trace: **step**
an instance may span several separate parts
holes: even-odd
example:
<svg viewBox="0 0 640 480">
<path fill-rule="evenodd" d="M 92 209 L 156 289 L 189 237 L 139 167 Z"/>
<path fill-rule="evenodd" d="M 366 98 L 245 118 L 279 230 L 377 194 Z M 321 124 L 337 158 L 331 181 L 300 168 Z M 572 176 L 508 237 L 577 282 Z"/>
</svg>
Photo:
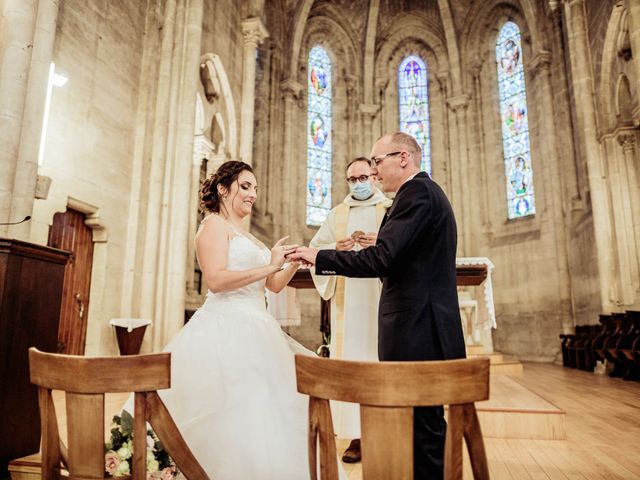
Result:
<svg viewBox="0 0 640 480">
<path fill-rule="evenodd" d="M 40 452 L 36 454 L 31 455 L 14 460 L 9 463 L 8 470 L 12 480 L 41 480 L 41 457 Z"/>
<path fill-rule="evenodd" d="M 490 400 L 475 403 L 484 437 L 547 440 L 566 440 L 566 432 L 565 428 L 566 412 L 519 383 L 516 378 L 509 375 L 497 375 L 490 378 Z"/>
</svg>

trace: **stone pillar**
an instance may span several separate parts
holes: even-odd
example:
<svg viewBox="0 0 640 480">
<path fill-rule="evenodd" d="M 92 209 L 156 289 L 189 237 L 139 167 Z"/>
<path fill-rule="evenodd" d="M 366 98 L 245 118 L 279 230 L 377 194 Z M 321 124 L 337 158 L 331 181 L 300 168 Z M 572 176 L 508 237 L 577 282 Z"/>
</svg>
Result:
<svg viewBox="0 0 640 480">
<path fill-rule="evenodd" d="M 39 149 L 43 123 L 44 112 L 55 36 L 58 11 L 58 0 L 40 0 L 37 13 L 36 27 L 33 44 L 33 50 L 26 94 L 25 106 L 13 189 L 10 218 L 15 219 L 21 219 L 32 214 L 37 182 Z M 31 221 L 14 226 L 11 233 L 12 237 L 29 241 Z"/>
<path fill-rule="evenodd" d="M 167 279 L 164 291 L 159 299 L 161 303 L 162 321 L 161 337 L 154 337 L 154 345 L 156 349 L 160 348 L 182 328 L 184 316 L 186 293 L 186 274 L 185 269 L 187 254 L 190 250 L 188 246 L 189 214 L 191 183 L 189 173 L 192 163 L 195 117 L 195 107 L 199 75 L 203 14 L 203 0 L 190 0 L 184 4 L 184 34 L 178 71 L 182 72 L 176 98 L 177 116 L 176 134 L 173 151 L 168 151 L 167 161 L 172 165 L 171 174 L 165 180 L 165 191 L 168 195 L 170 207 L 167 217 L 167 223 L 163 225 L 164 235 L 167 238 L 164 257 Z"/>
<path fill-rule="evenodd" d="M 484 187 L 488 181 L 486 161 L 485 143 L 484 120 L 482 86 L 481 78 L 483 62 L 476 60 L 469 65 L 469 70 L 471 74 L 473 87 L 472 92 L 472 98 L 475 120 L 471 131 L 475 130 L 475 137 L 477 140 L 477 145 L 470 145 L 472 151 L 476 152 L 477 158 L 474 159 L 479 167 L 480 183 Z M 478 200 L 481 202 L 478 218 L 482 226 L 486 226 L 490 225 L 490 218 L 489 211 L 488 196 L 483 193 Z"/>
<path fill-rule="evenodd" d="M 640 3 L 636 0 L 625 0 L 625 6 L 628 12 L 628 23 L 630 42 L 631 43 L 632 57 L 635 67 L 637 78 L 640 78 Z"/>
<path fill-rule="evenodd" d="M 38 5 L 38 0 L 4 0 L 0 5 L 0 66 L 0 100 L 0 162 L 3 168 L 0 176 L 0 223 L 21 220 L 10 217 L 14 181 L 17 165 L 31 63 Z M 7 235 L 7 226 L 0 226 L 0 236 Z"/>
<path fill-rule="evenodd" d="M 282 176 L 283 182 L 281 186 L 281 219 L 275 225 L 276 239 L 280 239 L 284 233 L 292 236 L 288 241 L 294 243 L 303 241 L 303 234 L 299 218 L 300 213 L 296 207 L 299 202 L 298 194 L 300 183 L 300 159 L 295 156 L 295 147 L 293 143 L 294 133 L 299 128 L 298 121 L 298 108 L 297 103 L 301 97 L 304 87 L 294 80 L 288 79 L 282 82 L 281 87 L 284 103 L 283 165 Z M 304 130 L 306 133 L 306 121 Z"/>
<path fill-rule="evenodd" d="M 638 179 L 638 171 L 640 164 L 637 159 L 636 138 L 636 133 L 632 131 L 628 131 L 618 135 L 617 139 L 623 151 L 624 160 L 624 164 L 621 169 L 621 173 L 626 179 L 626 187 L 624 192 L 628 196 L 625 200 L 625 207 L 629 209 L 630 223 L 630 228 L 626 229 L 628 246 L 630 251 L 629 257 L 633 259 L 632 263 L 629 267 L 632 273 L 632 288 L 630 304 L 640 304 L 640 186 Z"/>
<path fill-rule="evenodd" d="M 363 152 L 367 153 L 371 150 L 373 143 L 378 138 L 374 138 L 373 125 L 373 120 L 379 110 L 380 106 L 377 104 L 366 104 L 364 103 L 359 105 L 359 112 L 361 113 L 363 128 Z"/>
<path fill-rule="evenodd" d="M 590 48 L 587 36 L 584 0 L 570 0 L 564 4 L 564 8 L 571 63 L 571 76 L 572 86 L 575 93 L 575 104 L 579 141 L 583 144 L 581 150 L 586 157 L 593 215 L 595 243 L 599 273 L 600 293 L 603 311 L 610 312 L 615 308 L 616 289 L 611 235 L 612 229 L 610 206 L 597 136 L 595 103 L 591 63 L 589 55 Z"/>
<path fill-rule="evenodd" d="M 193 274 L 195 267 L 195 238 L 197 227 L 200 198 L 199 199 L 201 169 L 203 161 L 207 160 L 207 170 L 209 170 L 209 165 L 213 150 L 213 145 L 202 135 L 197 135 L 194 140 L 193 151 L 191 177 L 191 189 L 189 213 L 189 233 L 187 242 L 188 252 L 186 267 L 187 276 L 186 280 L 187 290 L 187 297 L 199 296 L 200 292 L 195 290 L 195 284 Z"/>
<path fill-rule="evenodd" d="M 458 256 L 471 256 L 471 223 L 471 197 L 469 177 L 470 173 L 469 166 L 467 124 L 467 109 L 469 105 L 469 95 L 464 94 L 450 97 L 446 100 L 448 106 L 454 114 L 448 118 L 454 118 L 449 130 L 452 135 L 451 149 L 452 163 L 451 161 L 453 183 L 452 188 L 453 203 L 457 208 L 457 223 L 462 227 L 458 230 L 461 235 L 458 250 Z"/>
<path fill-rule="evenodd" d="M 543 159 L 540 175 L 533 177 L 534 191 L 536 184 L 541 185 L 544 181 L 545 200 L 548 207 L 552 213 L 555 241 L 555 254 L 558 270 L 559 289 L 562 312 L 563 331 L 570 332 L 574 326 L 573 315 L 573 309 L 570 302 L 572 297 L 571 288 L 571 278 L 569 274 L 569 257 L 567 227 L 564 220 L 570 218 L 565 209 L 569 203 L 562 180 L 561 161 L 558 155 L 550 68 L 551 64 L 551 53 L 547 51 L 541 51 L 532 60 L 530 66 L 535 76 L 534 85 L 537 95 L 528 99 L 530 104 L 533 97 L 539 100 L 533 108 L 537 107 L 537 115 L 540 133 L 539 138 L 543 139 L 540 143 L 540 152 Z M 538 210 L 539 215 L 545 214 Z"/>
<path fill-rule="evenodd" d="M 358 150 L 357 155 L 361 154 L 360 149 L 356 146 L 362 144 L 358 140 L 359 134 L 356 122 L 356 113 L 358 109 L 357 103 L 358 93 L 358 79 L 356 75 L 346 74 L 344 79 L 346 88 L 346 121 L 347 135 L 345 147 L 346 147 L 346 156 L 349 161 L 356 156 L 355 150 Z M 336 192 L 336 185 L 340 185 L 344 186 L 344 183 L 336 182 L 336 177 L 334 173 L 333 180 L 333 191 Z M 338 163 L 343 170 L 345 165 L 344 159 L 340 159 Z M 333 197 L 334 205 L 337 197 Z M 348 194 L 345 188 L 344 195 Z"/>
<path fill-rule="evenodd" d="M 244 41 L 243 56 L 243 72 L 241 118 L 241 137 L 240 156 L 241 160 L 251 165 L 252 163 L 254 122 L 255 100 L 255 85 L 256 63 L 256 56 L 258 44 L 268 37 L 268 33 L 259 18 L 249 18 L 242 21 L 242 28 Z"/>
</svg>

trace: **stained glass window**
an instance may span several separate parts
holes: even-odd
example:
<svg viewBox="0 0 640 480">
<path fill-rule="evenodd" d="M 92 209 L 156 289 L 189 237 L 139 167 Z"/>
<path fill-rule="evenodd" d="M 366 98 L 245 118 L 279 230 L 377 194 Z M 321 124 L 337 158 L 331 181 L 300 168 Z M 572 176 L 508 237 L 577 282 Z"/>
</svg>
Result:
<svg viewBox="0 0 640 480">
<path fill-rule="evenodd" d="M 515 22 L 507 21 L 501 29 L 496 44 L 496 55 L 504 158 L 506 179 L 508 218 L 512 219 L 535 214 L 535 204 L 531 158 L 526 91 L 520 30 Z"/>
<path fill-rule="evenodd" d="M 307 184 L 306 221 L 307 225 L 318 226 L 324 222 L 331 208 L 332 144 L 332 88 L 331 61 L 325 50 L 317 45 L 310 50 L 308 62 L 308 101 L 307 124 Z"/>
<path fill-rule="evenodd" d="M 399 108 L 400 130 L 411 135 L 416 139 L 422 150 L 421 169 L 431 173 L 430 136 L 430 126 L 428 102 L 428 89 L 426 64 L 422 59 L 414 55 L 409 55 L 402 61 L 398 69 Z"/>
</svg>

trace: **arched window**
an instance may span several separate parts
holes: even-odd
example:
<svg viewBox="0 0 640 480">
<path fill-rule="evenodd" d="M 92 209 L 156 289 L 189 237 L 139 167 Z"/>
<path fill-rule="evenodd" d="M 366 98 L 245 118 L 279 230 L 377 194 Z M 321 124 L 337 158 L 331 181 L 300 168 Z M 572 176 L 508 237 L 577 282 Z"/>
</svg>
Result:
<svg viewBox="0 0 640 480">
<path fill-rule="evenodd" d="M 425 62 L 419 57 L 414 55 L 408 55 L 401 63 L 398 69 L 398 86 L 400 130 L 411 135 L 416 139 L 422 150 L 421 169 L 431 174 L 430 127 L 428 100 L 427 70 Z"/>
<path fill-rule="evenodd" d="M 508 21 L 503 26 L 497 39 L 496 49 L 497 72 L 500 106 L 507 195 L 508 218 L 513 219 L 535 214 L 535 205 L 531 159 L 526 91 L 520 30 L 514 22 Z"/>
<path fill-rule="evenodd" d="M 325 50 L 317 45 L 310 50 L 308 61 L 308 67 L 307 160 L 307 186 L 306 219 L 307 225 L 318 226 L 324 222 L 331 208 L 332 146 L 332 82 L 331 61 Z"/>
</svg>

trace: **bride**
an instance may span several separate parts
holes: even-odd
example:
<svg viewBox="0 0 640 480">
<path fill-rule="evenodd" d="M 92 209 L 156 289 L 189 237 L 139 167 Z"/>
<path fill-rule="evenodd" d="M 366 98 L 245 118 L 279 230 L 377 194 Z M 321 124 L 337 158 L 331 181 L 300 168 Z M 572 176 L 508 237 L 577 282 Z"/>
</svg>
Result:
<svg viewBox="0 0 640 480">
<path fill-rule="evenodd" d="M 283 244 L 287 237 L 279 240 L 271 250 L 242 228 L 241 220 L 250 214 L 257 197 L 256 179 L 249 165 L 238 161 L 228 161 L 221 165 L 215 174 L 205 181 L 201 189 L 201 206 L 210 213 L 202 222 L 196 237 L 196 254 L 209 291 L 205 302 L 164 350 L 171 352 L 172 387 L 159 393 L 195 456 L 212 479 L 299 480 L 309 478 L 307 447 L 308 399 L 296 391 L 294 353 L 311 353 L 283 333 L 279 324 L 266 310 L 264 287 L 276 293 L 285 287 L 297 269 L 299 264 L 291 263 L 284 269 L 285 256 L 295 250 L 296 246 Z"/>
</svg>

